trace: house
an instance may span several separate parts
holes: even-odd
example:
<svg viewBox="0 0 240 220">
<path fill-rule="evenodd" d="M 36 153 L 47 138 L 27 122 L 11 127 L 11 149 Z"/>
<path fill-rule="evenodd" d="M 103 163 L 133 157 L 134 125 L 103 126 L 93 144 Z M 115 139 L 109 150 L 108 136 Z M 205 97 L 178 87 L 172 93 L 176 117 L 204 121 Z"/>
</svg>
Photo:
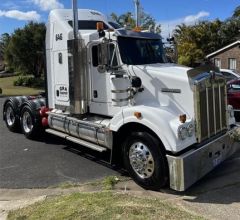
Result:
<svg viewBox="0 0 240 220">
<path fill-rule="evenodd" d="M 237 41 L 222 48 L 206 56 L 206 58 L 210 59 L 216 66 L 222 69 L 227 69 L 236 70 L 239 74 L 240 72 L 240 40 Z"/>
</svg>

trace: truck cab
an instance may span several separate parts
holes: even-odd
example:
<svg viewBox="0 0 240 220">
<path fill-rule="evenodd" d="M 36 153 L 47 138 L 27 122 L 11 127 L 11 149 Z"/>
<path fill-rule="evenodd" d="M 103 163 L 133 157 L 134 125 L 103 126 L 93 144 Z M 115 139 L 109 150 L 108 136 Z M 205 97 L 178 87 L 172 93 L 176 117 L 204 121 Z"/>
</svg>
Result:
<svg viewBox="0 0 240 220">
<path fill-rule="evenodd" d="M 40 125 L 32 122 L 41 120 L 46 132 L 100 152 L 111 151 L 111 164 L 116 159 L 124 164 L 129 173 L 138 184 L 148 189 L 157 189 L 169 183 L 172 189 L 182 191 L 186 189 L 236 151 L 239 147 L 235 139 L 235 134 L 238 130 L 231 108 L 227 106 L 226 97 L 226 82 L 217 69 L 211 66 L 204 66 L 194 69 L 167 62 L 163 48 L 161 36 L 154 33 L 128 30 L 121 28 L 116 30 L 100 12 L 83 9 L 75 11 L 79 19 L 74 21 L 71 9 L 54 10 L 50 13 L 47 25 L 46 44 L 47 72 L 47 93 L 46 104 L 42 97 L 31 102 L 38 119 L 33 118 L 30 110 L 26 115 L 30 101 L 26 98 L 18 98 L 6 100 L 4 115 L 7 126 L 11 128 L 12 118 L 19 119 L 24 134 L 29 137 L 37 133 L 34 129 L 38 130 Z M 11 104 L 17 99 L 14 106 L 19 105 L 21 110 L 18 117 L 15 111 L 11 111 Z M 74 34 L 73 26 L 78 27 Z"/>
</svg>

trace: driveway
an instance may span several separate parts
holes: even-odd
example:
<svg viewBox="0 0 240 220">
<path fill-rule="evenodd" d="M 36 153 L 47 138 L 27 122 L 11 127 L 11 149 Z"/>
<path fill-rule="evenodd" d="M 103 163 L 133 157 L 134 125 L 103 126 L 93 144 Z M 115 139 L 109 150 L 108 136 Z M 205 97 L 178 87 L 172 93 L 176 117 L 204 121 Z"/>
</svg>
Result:
<svg viewBox="0 0 240 220">
<path fill-rule="evenodd" d="M 26 139 L 23 134 L 9 132 L 2 120 L 2 107 L 4 99 L 0 97 L 0 176 L 0 188 L 40 188 L 58 185 L 64 182 L 73 182 L 84 183 L 110 175 L 116 175 L 117 173 L 106 164 L 104 160 L 104 156 L 97 155 L 96 153 L 91 156 L 88 154 L 89 152 L 78 146 L 47 134 L 41 141 L 34 141 Z"/>
<path fill-rule="evenodd" d="M 120 175 L 104 162 L 101 161 L 105 159 L 103 156 L 98 159 L 100 155 L 91 156 L 80 147 L 64 141 L 61 139 L 50 136 L 45 137 L 42 141 L 31 141 L 27 139 L 21 134 L 8 132 L 4 124 L 0 121 L 0 188 L 21 189 L 20 191 L 12 190 L 12 191 L 0 189 L 0 201 L 9 200 L 10 204 L 18 194 L 23 200 L 30 192 L 26 192 L 20 188 L 42 188 L 51 186 L 55 186 L 64 182 L 74 182 L 83 183 L 95 180 L 110 175 Z M 211 219 L 235 220 L 240 219 L 240 150 L 237 153 L 219 166 L 214 170 L 185 192 L 181 193 L 176 192 L 169 189 L 164 189 L 159 192 L 146 191 L 139 187 L 132 181 L 122 183 L 117 189 L 126 191 L 127 190 L 131 193 L 145 196 L 158 197 L 182 208 L 188 211 L 205 217 Z M 0 99 L 0 114 L 2 114 L 2 107 L 3 99 Z M 36 195 L 47 195 L 47 192 L 37 192 Z M 34 190 L 29 194 L 34 197 Z M 21 201 L 19 197 L 16 201 Z"/>
</svg>

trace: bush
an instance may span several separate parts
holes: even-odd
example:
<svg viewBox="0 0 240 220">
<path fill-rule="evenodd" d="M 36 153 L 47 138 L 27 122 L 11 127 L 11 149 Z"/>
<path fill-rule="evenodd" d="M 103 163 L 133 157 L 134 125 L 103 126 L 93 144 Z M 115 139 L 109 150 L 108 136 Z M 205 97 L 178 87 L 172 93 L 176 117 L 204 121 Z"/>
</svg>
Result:
<svg viewBox="0 0 240 220">
<path fill-rule="evenodd" d="M 24 77 L 21 77 L 21 75 L 18 79 L 13 82 L 13 85 L 16 86 L 22 86 L 24 81 Z"/>
<path fill-rule="evenodd" d="M 15 85 L 13 86 L 22 86 L 36 88 L 43 88 L 44 86 L 44 79 L 42 78 L 35 78 L 31 76 L 19 76 L 17 80 L 15 80 L 13 84 Z"/>
</svg>

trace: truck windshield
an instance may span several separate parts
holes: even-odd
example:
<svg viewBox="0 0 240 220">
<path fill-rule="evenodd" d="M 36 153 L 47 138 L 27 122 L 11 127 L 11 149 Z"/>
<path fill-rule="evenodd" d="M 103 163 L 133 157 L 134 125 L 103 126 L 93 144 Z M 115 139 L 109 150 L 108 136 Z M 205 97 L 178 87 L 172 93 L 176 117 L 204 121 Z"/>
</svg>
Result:
<svg viewBox="0 0 240 220">
<path fill-rule="evenodd" d="M 134 38 L 122 37 L 118 37 L 118 41 L 120 53 L 122 61 L 124 64 L 133 65 L 141 65 L 148 64 L 161 63 L 165 63 L 166 59 L 163 50 L 162 43 L 160 39 L 146 39 Z"/>
</svg>

